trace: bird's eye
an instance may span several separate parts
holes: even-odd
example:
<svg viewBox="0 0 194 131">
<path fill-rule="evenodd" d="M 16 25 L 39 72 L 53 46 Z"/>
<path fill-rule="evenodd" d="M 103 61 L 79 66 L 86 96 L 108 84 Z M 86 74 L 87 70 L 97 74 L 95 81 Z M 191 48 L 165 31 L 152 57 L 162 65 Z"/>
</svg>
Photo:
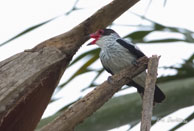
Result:
<svg viewBox="0 0 194 131">
<path fill-rule="evenodd" d="M 103 34 L 105 32 L 103 30 L 99 30 L 98 32 L 99 34 Z"/>
</svg>

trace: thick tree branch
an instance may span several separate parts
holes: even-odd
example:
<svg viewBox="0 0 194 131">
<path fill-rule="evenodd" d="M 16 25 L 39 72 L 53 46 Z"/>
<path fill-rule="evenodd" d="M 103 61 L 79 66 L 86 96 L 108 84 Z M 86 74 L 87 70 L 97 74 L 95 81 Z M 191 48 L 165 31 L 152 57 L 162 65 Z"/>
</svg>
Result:
<svg viewBox="0 0 194 131">
<path fill-rule="evenodd" d="M 0 63 L 0 123 L 0 130 L 5 131 L 20 131 L 33 130 L 36 126 L 39 121 L 41 116 L 47 105 L 54 90 L 57 85 L 60 78 L 62 76 L 64 67 L 68 63 L 65 63 L 66 56 L 57 49 L 53 48 L 45 47 L 42 52 L 30 53 L 28 52 L 20 53 Z"/>
<path fill-rule="evenodd" d="M 41 117 L 44 110 L 49 102 L 51 96 L 61 77 L 72 57 L 80 47 L 88 38 L 88 34 L 91 33 L 100 28 L 104 28 L 108 25 L 124 12 L 136 3 L 139 0 L 115 0 L 109 4 L 98 11 L 96 13 L 86 20 L 68 32 L 52 38 L 40 44 L 32 49 L 18 54 L 0 63 L 0 104 L 0 130 L 7 131 L 11 130 L 18 131 L 29 131 L 34 130 L 37 124 Z"/>
<path fill-rule="evenodd" d="M 148 66 L 148 70 L 146 78 L 145 89 L 143 99 L 142 108 L 142 112 L 141 127 L 141 131 L 149 131 L 151 126 L 151 121 L 153 105 L 154 93 L 155 89 L 155 85 L 157 78 L 157 74 L 158 62 L 160 57 L 158 57 L 155 55 L 153 56 L 149 59 Z"/>
<path fill-rule="evenodd" d="M 74 129 L 76 125 L 83 121 L 83 120 L 89 116 L 98 109 L 113 96 L 113 94 L 117 92 L 122 86 L 130 82 L 131 78 L 132 78 L 145 70 L 147 66 L 148 58 L 144 57 L 140 59 L 140 60 L 137 64 L 137 66 L 131 68 L 127 68 L 123 70 L 117 74 L 113 76 L 92 91 L 83 98 L 77 102 L 71 107 L 69 108 L 65 111 L 57 118 L 52 122 L 47 125 L 40 130 L 43 131 L 52 131 L 56 129 L 59 131 L 70 131 Z"/>
</svg>

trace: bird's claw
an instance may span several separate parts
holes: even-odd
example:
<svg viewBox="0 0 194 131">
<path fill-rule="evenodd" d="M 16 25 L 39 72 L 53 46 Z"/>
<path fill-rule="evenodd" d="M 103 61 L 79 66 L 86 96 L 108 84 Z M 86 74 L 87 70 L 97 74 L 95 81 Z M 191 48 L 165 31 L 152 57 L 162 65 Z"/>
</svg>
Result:
<svg viewBox="0 0 194 131">
<path fill-rule="evenodd" d="M 144 94 L 143 93 L 139 93 L 141 97 L 142 101 L 143 100 L 143 96 Z"/>
<path fill-rule="evenodd" d="M 133 60 L 131 63 L 135 66 L 137 66 L 138 65 L 137 60 Z"/>
<path fill-rule="evenodd" d="M 113 82 L 113 80 L 111 76 L 109 76 L 107 82 L 108 80 L 108 83 L 112 84 Z"/>
<path fill-rule="evenodd" d="M 154 101 L 153 102 L 153 106 L 154 108 L 157 103 Z"/>
</svg>

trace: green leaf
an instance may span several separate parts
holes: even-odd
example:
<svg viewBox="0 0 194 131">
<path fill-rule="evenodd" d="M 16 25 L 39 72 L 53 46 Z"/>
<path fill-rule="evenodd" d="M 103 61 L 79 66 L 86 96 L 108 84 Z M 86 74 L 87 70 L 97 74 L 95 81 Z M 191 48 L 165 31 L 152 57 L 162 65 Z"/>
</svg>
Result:
<svg viewBox="0 0 194 131">
<path fill-rule="evenodd" d="M 184 121 L 180 123 L 168 131 L 174 131 L 183 126 L 189 122 L 194 119 L 194 112 L 184 120 L 182 120 Z"/>
<path fill-rule="evenodd" d="M 148 41 L 144 41 L 144 43 L 160 43 L 173 42 L 177 42 L 182 41 L 187 42 L 185 40 L 181 39 L 172 38 L 168 38 L 166 39 L 152 40 Z"/>
<path fill-rule="evenodd" d="M 41 23 L 28 28 L 22 32 L 13 37 L 6 41 L 0 44 L 0 47 L 8 43 L 9 42 L 10 42 L 23 35 L 31 31 L 33 31 L 33 30 L 46 24 L 49 22 L 50 22 L 57 18 L 58 17 L 55 17 L 53 18 Z"/>
<path fill-rule="evenodd" d="M 153 30 L 148 30 L 150 31 L 137 31 L 130 34 L 126 36 L 125 37 L 125 38 L 129 38 L 136 41 L 143 40 L 145 36 L 146 37 L 149 33 L 153 32 Z"/>
<path fill-rule="evenodd" d="M 69 15 L 71 13 L 76 10 L 82 9 L 83 8 L 78 8 L 76 7 L 78 2 L 80 1 L 78 0 L 76 0 L 74 3 L 73 7 L 72 8 L 72 9 L 65 13 L 65 15 Z"/>
<path fill-rule="evenodd" d="M 62 98 L 51 98 L 51 101 L 50 99 L 49 104 L 58 100 Z"/>
<path fill-rule="evenodd" d="M 96 48 L 98 49 L 94 49 L 86 52 L 82 54 L 72 61 L 69 66 L 71 66 L 76 63 L 76 62 L 80 60 L 86 56 L 91 55 L 98 55 L 100 51 L 100 48 Z"/>
<path fill-rule="evenodd" d="M 194 41 L 194 40 L 190 32 L 188 32 L 184 33 L 184 34 L 186 38 L 187 42 L 189 42 L 193 43 Z"/>
<path fill-rule="evenodd" d="M 164 67 L 164 69 L 174 69 L 178 72 L 177 73 L 176 75 L 167 76 L 163 76 L 159 78 L 158 78 L 157 82 L 164 82 L 176 80 L 180 79 L 189 78 L 194 76 L 194 54 L 189 57 L 191 58 L 188 58 L 183 64 L 182 63 L 180 67 L 176 67 L 172 66 L 168 67 Z"/>
<path fill-rule="evenodd" d="M 166 27 L 158 23 L 154 22 L 153 23 L 154 30 L 153 28 L 154 31 L 164 30 Z"/>
</svg>

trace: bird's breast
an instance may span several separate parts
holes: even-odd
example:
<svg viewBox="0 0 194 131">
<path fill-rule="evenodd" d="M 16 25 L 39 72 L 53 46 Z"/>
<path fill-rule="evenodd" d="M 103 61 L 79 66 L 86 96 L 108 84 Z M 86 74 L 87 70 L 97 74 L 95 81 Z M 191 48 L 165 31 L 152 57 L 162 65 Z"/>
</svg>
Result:
<svg viewBox="0 0 194 131">
<path fill-rule="evenodd" d="M 121 49 L 117 48 L 116 50 L 112 49 L 112 50 L 105 51 L 101 51 L 100 56 L 101 61 L 104 67 L 105 67 L 111 70 L 114 74 L 118 72 L 126 67 L 132 66 L 132 63 L 135 59 L 136 58 L 132 55 L 126 50 Z"/>
</svg>

